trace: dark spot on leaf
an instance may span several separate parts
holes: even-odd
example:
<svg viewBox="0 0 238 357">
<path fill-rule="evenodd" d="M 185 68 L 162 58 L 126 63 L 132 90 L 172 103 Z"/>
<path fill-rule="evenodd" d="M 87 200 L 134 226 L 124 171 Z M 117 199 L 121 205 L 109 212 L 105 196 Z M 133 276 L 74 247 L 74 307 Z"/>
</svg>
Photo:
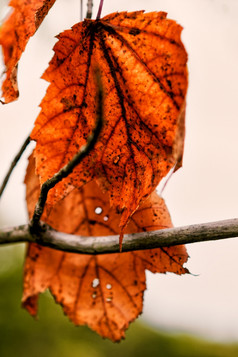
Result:
<svg viewBox="0 0 238 357">
<path fill-rule="evenodd" d="M 137 28 L 133 28 L 129 31 L 129 35 L 130 34 L 134 36 L 138 35 L 138 33 L 139 35 L 141 31 Z"/>
</svg>

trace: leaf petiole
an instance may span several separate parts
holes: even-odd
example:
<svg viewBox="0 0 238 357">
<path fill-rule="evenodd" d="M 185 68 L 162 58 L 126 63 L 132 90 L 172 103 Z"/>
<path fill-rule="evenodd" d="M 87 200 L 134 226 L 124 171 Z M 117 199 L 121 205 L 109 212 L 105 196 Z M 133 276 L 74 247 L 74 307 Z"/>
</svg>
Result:
<svg viewBox="0 0 238 357">
<path fill-rule="evenodd" d="M 97 15 L 96 19 L 98 20 L 99 18 L 100 20 L 103 5 L 104 0 L 100 0 L 100 2 Z"/>
</svg>

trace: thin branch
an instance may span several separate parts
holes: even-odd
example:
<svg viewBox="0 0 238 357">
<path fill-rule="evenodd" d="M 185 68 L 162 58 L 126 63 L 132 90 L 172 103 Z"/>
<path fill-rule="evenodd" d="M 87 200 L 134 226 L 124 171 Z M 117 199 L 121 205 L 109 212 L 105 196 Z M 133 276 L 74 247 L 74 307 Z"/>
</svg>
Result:
<svg viewBox="0 0 238 357">
<path fill-rule="evenodd" d="M 216 240 L 238 237 L 238 219 L 232 219 L 214 222 L 187 226 L 140 233 L 130 234 L 124 236 L 123 245 L 123 252 L 138 250 L 150 249 L 177 245 Z M 31 234 L 28 224 L 26 225 L 0 230 L 0 244 L 7 244 L 23 242 L 33 242 L 62 251 L 86 254 L 92 254 L 119 253 L 119 241 L 118 236 L 90 237 L 76 236 L 56 231 L 47 225 L 42 223 L 38 234 Z"/>
<path fill-rule="evenodd" d="M 91 19 L 92 15 L 93 1 L 94 0 L 88 0 L 87 3 L 87 12 L 86 17 L 87 19 Z"/>
<path fill-rule="evenodd" d="M 12 162 L 10 167 L 5 177 L 1 186 L 0 187 L 0 199 L 2 195 L 6 186 L 13 171 L 15 167 L 20 159 L 26 148 L 30 142 L 30 136 L 28 136 L 26 140 L 24 142 L 22 146 Z"/>
<path fill-rule="evenodd" d="M 95 76 L 97 83 L 98 93 L 97 97 L 98 103 L 96 124 L 91 134 L 88 136 L 86 144 L 81 147 L 77 154 L 63 167 L 57 172 L 54 176 L 43 183 L 38 201 L 35 207 L 34 213 L 31 221 L 30 226 L 31 232 L 38 231 L 39 225 L 40 220 L 43 213 L 49 190 L 53 188 L 56 184 L 73 172 L 74 168 L 85 158 L 94 147 L 100 134 L 102 128 L 103 122 L 103 92 L 99 73 L 95 72 Z"/>
<path fill-rule="evenodd" d="M 83 19 L 83 0 L 80 0 L 80 21 L 84 20 Z"/>
</svg>

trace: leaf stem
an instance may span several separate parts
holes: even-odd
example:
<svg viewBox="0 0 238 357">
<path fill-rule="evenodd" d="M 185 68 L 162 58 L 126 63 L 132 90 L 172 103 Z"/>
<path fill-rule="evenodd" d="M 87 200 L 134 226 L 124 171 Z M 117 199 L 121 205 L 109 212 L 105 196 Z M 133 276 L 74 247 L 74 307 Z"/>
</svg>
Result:
<svg viewBox="0 0 238 357">
<path fill-rule="evenodd" d="M 0 187 L 0 199 L 2 195 L 8 182 L 11 175 L 14 169 L 21 157 L 31 140 L 30 137 L 31 136 L 28 136 L 21 147 L 19 151 L 12 162 L 10 167 L 5 177 L 1 186 Z"/>
<path fill-rule="evenodd" d="M 103 5 L 104 0 L 100 0 L 100 2 L 97 15 L 96 19 L 98 20 L 99 18 L 100 20 Z"/>
</svg>

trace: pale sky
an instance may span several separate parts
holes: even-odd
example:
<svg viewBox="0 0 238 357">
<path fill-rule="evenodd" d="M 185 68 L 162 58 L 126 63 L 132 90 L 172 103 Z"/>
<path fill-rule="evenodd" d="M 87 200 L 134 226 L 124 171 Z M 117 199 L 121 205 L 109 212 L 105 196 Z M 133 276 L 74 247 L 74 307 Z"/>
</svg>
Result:
<svg viewBox="0 0 238 357">
<path fill-rule="evenodd" d="M 167 11 L 169 17 L 181 24 L 184 28 L 182 37 L 189 56 L 189 88 L 187 100 L 186 135 L 184 165 L 170 180 L 163 195 L 166 200 L 175 226 L 213 221 L 237 217 L 238 209 L 238 153 L 237 144 L 238 120 L 238 0 L 127 0 L 115 1 L 104 0 L 103 16 L 111 12 L 126 10 Z M 238 238 L 224 241 L 194 244 L 187 247 L 190 257 L 187 266 L 194 275 L 178 277 L 172 274 L 163 275 L 147 273 L 147 290 L 145 294 L 143 318 L 154 325 L 178 331 L 184 331 L 204 336 L 209 338 L 238 341 L 238 290 L 237 286 L 238 264 Z M 17 102 L 1 107 L 0 155 L 1 159 L 0 181 L 4 176 L 10 162 L 31 130 L 39 110 L 38 106 L 48 84 L 39 79 L 53 54 L 52 49 L 55 40 L 54 36 L 73 25 L 80 20 L 79 7 L 79 0 L 57 0 L 54 6 L 35 36 L 30 41 L 19 65 L 19 84 L 21 96 Z M 7 225 L 23 224 L 27 221 L 26 214 L 23 180 L 28 151 L 15 171 L 7 189 L 0 204 L 0 219 Z M 6 1 L 0 0 L 0 11 L 5 12 L 2 6 Z M 95 17 L 99 1 L 95 1 L 94 12 Z"/>
</svg>

